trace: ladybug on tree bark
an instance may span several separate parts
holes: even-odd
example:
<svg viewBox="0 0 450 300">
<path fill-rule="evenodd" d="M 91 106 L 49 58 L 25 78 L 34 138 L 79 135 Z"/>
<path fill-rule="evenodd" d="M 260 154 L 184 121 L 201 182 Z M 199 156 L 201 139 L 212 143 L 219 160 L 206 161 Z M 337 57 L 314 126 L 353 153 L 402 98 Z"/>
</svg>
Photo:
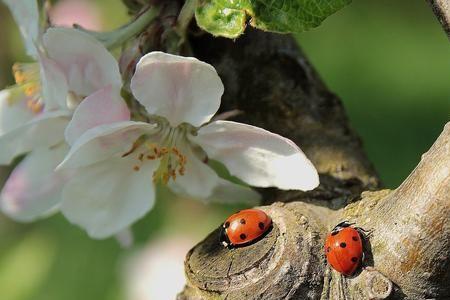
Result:
<svg viewBox="0 0 450 300">
<path fill-rule="evenodd" d="M 363 241 L 365 237 L 364 230 L 358 227 L 354 227 L 349 222 L 345 221 L 335 226 L 333 230 L 328 235 L 325 242 L 325 252 L 328 263 L 337 271 L 344 275 L 348 276 L 353 275 L 361 264 L 364 256 Z"/>
<path fill-rule="evenodd" d="M 261 238 L 271 228 L 272 222 L 271 218 L 264 212 L 258 209 L 245 209 L 234 214 L 227 218 L 223 224 L 221 240 L 223 245 L 227 247 L 232 246 L 240 246 L 247 245 Z"/>
</svg>

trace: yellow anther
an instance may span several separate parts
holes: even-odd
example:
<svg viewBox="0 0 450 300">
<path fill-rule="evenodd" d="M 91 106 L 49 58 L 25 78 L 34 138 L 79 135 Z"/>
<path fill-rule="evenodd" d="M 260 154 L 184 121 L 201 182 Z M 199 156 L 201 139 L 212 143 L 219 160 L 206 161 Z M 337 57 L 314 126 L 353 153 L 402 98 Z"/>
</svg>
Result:
<svg viewBox="0 0 450 300">
<path fill-rule="evenodd" d="M 22 72 L 18 71 L 13 73 L 15 81 L 18 84 L 24 84 L 22 83 L 26 82 L 26 78 L 23 74 Z"/>
<path fill-rule="evenodd" d="M 27 78 L 26 77 L 22 71 L 19 63 L 18 65 L 17 63 L 13 65 L 12 70 L 14 77 L 15 80 L 17 84 L 21 84 L 25 82 L 26 82 Z"/>
<path fill-rule="evenodd" d="M 31 83 L 26 86 L 24 91 L 25 95 L 30 97 L 34 95 L 38 92 L 39 89 L 37 85 L 33 83 Z"/>
<path fill-rule="evenodd" d="M 178 171 L 181 176 L 183 176 L 185 172 L 185 169 L 183 165 L 182 167 L 180 167 Z"/>
<path fill-rule="evenodd" d="M 145 141 L 144 145 L 146 149 L 144 152 L 140 153 L 135 157 L 139 160 L 139 164 L 144 163 L 144 159 L 147 160 L 159 160 L 159 166 L 157 170 L 153 173 L 152 179 L 154 183 L 161 182 L 166 185 L 171 179 L 176 180 L 177 176 L 181 176 L 184 175 L 185 171 L 186 158 L 177 147 L 170 143 L 162 143 L 162 146 L 149 141 Z"/>
<path fill-rule="evenodd" d="M 32 99 L 28 99 L 26 103 L 28 109 L 32 111 L 35 114 L 37 114 L 43 111 L 44 105 L 38 100 Z"/>
<path fill-rule="evenodd" d="M 31 109 L 34 114 L 37 114 L 42 112 L 44 107 L 41 103 L 35 103 Z"/>
<path fill-rule="evenodd" d="M 12 68 L 13 73 L 15 80 L 18 85 L 23 84 L 27 82 L 39 81 L 39 65 L 36 63 L 15 63 Z"/>
<path fill-rule="evenodd" d="M 163 176 L 162 180 L 164 184 L 167 184 L 170 178 L 169 174 L 167 173 L 165 174 L 163 174 Z"/>
</svg>

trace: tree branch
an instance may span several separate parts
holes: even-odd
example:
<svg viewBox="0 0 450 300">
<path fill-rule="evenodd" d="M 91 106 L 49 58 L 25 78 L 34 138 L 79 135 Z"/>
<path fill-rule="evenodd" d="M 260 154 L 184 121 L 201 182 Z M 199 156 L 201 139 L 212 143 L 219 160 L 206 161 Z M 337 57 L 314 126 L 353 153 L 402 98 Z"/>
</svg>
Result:
<svg viewBox="0 0 450 300">
<path fill-rule="evenodd" d="M 450 299 L 450 224 L 450 123 L 448 123 L 439 137 L 429 151 L 422 156 L 422 160 L 401 186 L 391 193 L 384 197 L 372 196 L 368 193 L 362 201 L 347 207 L 344 215 L 356 221 L 360 225 L 373 230 L 373 236 L 370 241 L 372 246 L 373 261 L 377 269 L 381 271 L 402 288 L 403 292 L 413 299 L 429 299 L 433 298 Z"/>
<path fill-rule="evenodd" d="M 447 0 L 427 0 L 429 4 L 430 4 L 432 8 L 434 13 L 441 24 L 449 39 L 450 39 L 450 2 Z"/>
<path fill-rule="evenodd" d="M 302 147 L 318 169 L 321 176 L 321 186 L 315 191 L 304 193 L 263 190 L 267 202 L 273 205 L 260 207 L 272 217 L 275 226 L 268 235 L 253 245 L 229 250 L 220 245 L 218 228 L 188 253 L 185 264 L 187 283 L 185 290 L 178 296 L 179 300 L 206 299 L 378 299 L 430 298 L 446 299 L 450 296 L 449 253 L 450 227 L 449 222 L 450 124 L 445 130 L 414 171 L 396 191 L 360 192 L 376 188 L 379 182 L 362 149 L 360 141 L 350 128 L 340 101 L 327 90 L 290 37 L 250 31 L 236 42 L 204 36 L 192 40 L 194 55 L 215 65 L 224 81 L 226 89 L 222 111 L 238 109 L 246 113 L 238 116 L 239 120 L 266 128 L 289 137 Z M 364 269 L 352 278 L 343 277 L 328 267 L 323 252 L 324 238 L 331 228 L 341 220 L 349 220 L 371 231 Z"/>
</svg>

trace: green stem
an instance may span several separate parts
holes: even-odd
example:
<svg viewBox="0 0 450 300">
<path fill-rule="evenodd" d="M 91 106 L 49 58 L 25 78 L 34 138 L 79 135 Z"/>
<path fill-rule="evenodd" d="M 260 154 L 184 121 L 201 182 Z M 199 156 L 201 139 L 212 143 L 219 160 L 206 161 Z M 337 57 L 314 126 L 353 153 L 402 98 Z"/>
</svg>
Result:
<svg viewBox="0 0 450 300">
<path fill-rule="evenodd" d="M 177 23 L 176 30 L 179 35 L 184 39 L 186 32 L 186 30 L 195 13 L 195 9 L 197 6 L 197 0 L 186 0 L 183 6 L 177 19 Z"/>
<path fill-rule="evenodd" d="M 87 30 L 83 28 L 79 25 L 75 24 L 74 27 L 82 31 L 91 35 L 104 44 L 106 48 L 111 49 L 121 45 L 131 38 L 135 36 L 144 30 L 148 24 L 152 22 L 159 15 L 160 11 L 160 7 L 151 7 L 144 12 L 134 20 L 127 24 L 115 30 L 108 32 L 99 32 Z"/>
</svg>

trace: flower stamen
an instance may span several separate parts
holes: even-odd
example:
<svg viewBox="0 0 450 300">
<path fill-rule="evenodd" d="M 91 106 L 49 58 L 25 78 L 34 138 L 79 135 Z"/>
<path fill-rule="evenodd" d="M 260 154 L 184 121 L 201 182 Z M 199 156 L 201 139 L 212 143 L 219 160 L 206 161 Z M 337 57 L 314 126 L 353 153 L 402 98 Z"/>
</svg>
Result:
<svg viewBox="0 0 450 300">
<path fill-rule="evenodd" d="M 33 114 L 37 114 L 42 112 L 44 108 L 44 104 L 42 101 L 40 93 L 41 91 L 40 80 L 39 65 L 36 63 L 15 63 L 12 68 L 13 73 L 16 84 L 12 89 L 18 91 L 18 95 L 23 94 L 27 97 L 26 102 L 27 107 Z M 17 96 L 10 101 L 12 102 L 17 101 L 24 98 Z"/>
<path fill-rule="evenodd" d="M 37 114 L 43 111 L 44 107 L 44 105 L 41 100 L 40 98 L 38 99 L 28 99 L 26 103 L 28 109 L 32 111 L 35 114 Z"/>
<path fill-rule="evenodd" d="M 185 166 L 186 162 L 186 157 L 180 153 L 179 149 L 175 146 L 169 147 L 156 148 L 158 154 L 156 157 L 148 155 L 149 159 L 160 159 L 160 165 L 158 169 L 154 172 L 153 177 L 153 181 L 156 182 L 160 180 L 166 185 L 170 179 L 176 180 L 177 172 L 180 176 L 184 175 Z"/>
<path fill-rule="evenodd" d="M 143 164 L 147 161 L 159 160 L 159 166 L 156 171 L 154 171 L 152 178 L 154 182 L 161 182 L 166 185 L 171 179 L 176 180 L 177 176 L 182 176 L 185 174 L 187 159 L 178 146 L 184 143 L 186 131 L 183 127 L 172 128 L 172 127 L 163 128 L 158 143 L 148 140 L 148 137 L 142 136 L 134 142 L 130 150 L 121 156 L 123 157 L 130 156 L 132 153 L 138 164 L 133 164 L 133 170 L 138 171 L 141 169 Z"/>
</svg>

